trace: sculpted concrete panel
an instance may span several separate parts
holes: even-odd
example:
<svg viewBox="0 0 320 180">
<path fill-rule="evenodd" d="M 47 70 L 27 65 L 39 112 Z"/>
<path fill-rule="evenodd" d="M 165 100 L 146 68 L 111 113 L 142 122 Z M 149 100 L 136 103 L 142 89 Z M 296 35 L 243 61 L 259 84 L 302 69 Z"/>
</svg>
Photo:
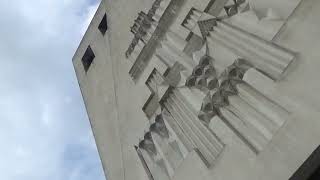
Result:
<svg viewBox="0 0 320 180">
<path fill-rule="evenodd" d="M 167 0 L 159 1 L 141 0 L 103 0 L 73 59 L 74 65 L 104 168 L 109 180 L 149 179 L 170 180 L 200 179 L 205 180 L 217 179 L 258 180 L 286 180 L 291 176 L 319 144 L 320 134 L 320 97 L 317 93 L 320 89 L 318 81 L 319 54 L 318 43 L 315 39 L 320 32 L 318 21 L 320 4 L 317 0 L 272 0 L 268 1 L 256 0 L 215 0 Z M 89 44 L 95 56 L 86 73 L 80 60 Z M 138 27 L 144 27 L 140 39 L 131 53 L 127 51 L 133 38 L 130 30 L 135 33 L 139 31 Z M 98 27 L 105 13 L 107 13 L 108 29 L 103 36 Z M 155 21 L 142 21 L 145 16 L 141 11 L 150 12 Z M 145 106 L 153 94 L 158 94 L 149 106 Z M 152 42 L 150 49 L 145 49 L 147 42 Z M 169 6 L 172 1 L 178 6 Z M 143 59 L 139 65 L 137 59 Z M 131 79 L 139 74 L 139 78 Z"/>
</svg>

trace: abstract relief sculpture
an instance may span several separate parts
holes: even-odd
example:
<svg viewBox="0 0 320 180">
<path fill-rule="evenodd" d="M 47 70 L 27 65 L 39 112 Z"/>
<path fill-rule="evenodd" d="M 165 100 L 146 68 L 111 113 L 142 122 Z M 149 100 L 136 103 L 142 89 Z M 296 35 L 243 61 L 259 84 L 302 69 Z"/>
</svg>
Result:
<svg viewBox="0 0 320 180">
<path fill-rule="evenodd" d="M 218 120 L 222 122 L 245 144 L 249 151 L 259 154 L 268 144 L 290 115 L 286 107 L 275 102 L 265 94 L 248 82 L 247 77 L 253 72 L 275 84 L 284 77 L 289 66 L 295 59 L 295 55 L 292 51 L 271 42 L 267 38 L 253 33 L 235 24 L 233 20 L 243 13 L 253 10 L 249 1 L 241 0 L 231 0 L 226 3 L 218 18 L 194 8 L 191 9 L 183 21 L 182 26 L 195 36 L 202 37 L 203 45 L 200 51 L 193 52 L 193 57 L 188 56 L 184 51 L 186 46 L 189 42 L 172 30 L 167 30 L 162 38 L 158 39 L 156 48 L 151 57 L 167 68 L 163 74 L 155 66 L 145 82 L 151 94 L 143 109 L 150 122 L 150 126 L 143 139 L 136 148 L 139 155 L 148 168 L 154 179 L 169 179 L 173 177 L 176 170 L 191 151 L 196 151 L 207 167 L 213 166 L 227 145 L 221 141 L 212 129 L 212 120 Z M 153 35 L 154 30 L 149 31 L 163 15 L 168 4 L 164 5 L 157 0 L 148 14 L 140 13 L 131 30 L 137 37 L 126 53 L 127 57 L 132 56 L 134 46 L 140 51 L 143 46 Z M 136 59 L 140 54 L 134 55 Z"/>
<path fill-rule="evenodd" d="M 203 101 L 198 117 L 208 126 L 211 120 L 214 116 L 218 116 L 222 120 L 226 122 L 240 137 L 253 151 L 257 153 L 260 152 L 271 139 L 273 135 L 281 126 L 286 119 L 287 119 L 288 113 L 284 108 L 273 102 L 244 81 L 243 78 L 247 70 L 253 67 L 249 63 L 242 59 L 238 59 L 222 73 L 219 78 L 219 85 L 213 91 L 209 91 Z M 271 117 L 273 113 L 275 116 Z"/>
</svg>

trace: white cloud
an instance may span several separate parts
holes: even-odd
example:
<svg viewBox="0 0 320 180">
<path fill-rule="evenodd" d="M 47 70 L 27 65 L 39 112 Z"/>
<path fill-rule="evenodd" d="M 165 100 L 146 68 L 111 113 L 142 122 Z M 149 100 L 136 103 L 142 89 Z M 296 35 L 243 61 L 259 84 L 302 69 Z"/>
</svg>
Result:
<svg viewBox="0 0 320 180">
<path fill-rule="evenodd" d="M 0 150 L 0 179 L 9 180 L 55 180 L 68 179 L 72 176 L 76 176 L 78 180 L 102 180 L 103 176 L 101 167 L 83 104 L 82 99 L 74 73 L 71 58 L 82 36 L 83 30 L 88 23 L 94 13 L 98 3 L 87 0 L 15 0 L 0 0 L 0 20 L 1 24 L 0 33 L 0 61 L 1 65 L 0 78 L 1 83 L 0 92 L 0 118 L 1 122 L 0 131 L 0 139 L 2 146 Z"/>
<path fill-rule="evenodd" d="M 81 31 L 81 34 L 84 35 L 91 21 L 94 16 L 98 6 L 98 4 L 93 4 L 89 6 L 87 10 L 87 16 L 82 27 L 83 27 Z"/>
</svg>

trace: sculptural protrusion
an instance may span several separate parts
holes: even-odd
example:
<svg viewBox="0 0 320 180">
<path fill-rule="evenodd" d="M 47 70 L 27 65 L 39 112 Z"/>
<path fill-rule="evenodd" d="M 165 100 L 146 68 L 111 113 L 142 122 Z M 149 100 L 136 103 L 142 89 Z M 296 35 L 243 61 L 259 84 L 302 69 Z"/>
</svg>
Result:
<svg viewBox="0 0 320 180">
<path fill-rule="evenodd" d="M 164 121 L 161 114 L 160 114 L 158 115 L 157 115 L 155 119 L 155 123 L 153 123 L 150 127 L 150 131 L 154 132 L 158 134 L 163 138 L 169 138 L 169 132 L 165 125 Z"/>
<path fill-rule="evenodd" d="M 216 77 L 211 76 L 207 78 L 207 88 L 210 90 L 214 90 L 212 89 L 218 88 L 219 84 L 219 83 Z"/>
<path fill-rule="evenodd" d="M 140 148 L 146 150 L 149 154 L 155 156 L 157 153 L 157 151 L 154 143 L 153 142 L 152 137 L 150 141 L 150 139 L 145 139 L 141 141 L 140 140 L 139 147 Z"/>
<path fill-rule="evenodd" d="M 214 107 L 218 109 L 221 107 L 227 106 L 228 104 L 227 98 L 224 95 L 221 90 L 219 90 L 215 92 L 212 96 L 212 102 Z"/>
<path fill-rule="evenodd" d="M 232 80 L 233 79 L 229 79 L 224 81 L 223 81 L 220 86 L 220 90 L 221 90 L 223 96 L 229 96 L 236 95 L 238 92 L 235 85 L 238 83 L 240 83 L 240 81 Z"/>
<path fill-rule="evenodd" d="M 243 4 L 247 1 L 245 0 L 233 0 L 233 2 L 229 3 L 224 7 L 226 14 L 230 17 L 236 15 L 239 11 L 240 4 L 241 5 Z"/>
<path fill-rule="evenodd" d="M 214 107 L 213 106 L 212 100 L 211 100 L 209 92 L 208 95 L 204 98 L 203 103 L 201 109 L 202 111 L 207 113 L 212 112 Z"/>
<path fill-rule="evenodd" d="M 193 71 L 193 75 L 198 76 L 204 75 L 203 74 L 204 68 L 205 67 L 201 65 L 197 65 L 194 69 Z"/>
<path fill-rule="evenodd" d="M 213 65 L 212 62 L 212 58 L 209 56 L 206 55 L 202 57 L 201 58 L 199 62 L 199 65 L 205 66 L 208 65 Z"/>
<path fill-rule="evenodd" d="M 206 65 L 203 69 L 203 74 L 207 77 L 211 76 L 214 77 L 215 77 L 216 73 L 214 68 L 212 66 L 208 65 Z"/>
<path fill-rule="evenodd" d="M 229 17 L 234 15 L 238 13 L 237 5 L 235 3 L 234 5 L 226 6 L 224 8 L 226 12 Z"/>
<path fill-rule="evenodd" d="M 189 87 L 195 87 L 205 92 L 215 89 L 218 85 L 218 81 L 216 75 L 216 71 L 213 65 L 213 62 L 211 57 L 206 55 L 204 55 L 199 61 L 198 65 L 193 69 L 192 75 L 187 78 L 186 82 L 186 86 Z"/>
<path fill-rule="evenodd" d="M 217 113 L 216 109 L 213 104 L 212 98 L 211 97 L 211 93 L 208 93 L 204 99 L 203 98 L 203 102 L 200 111 L 198 115 L 198 118 L 207 126 L 208 126 L 211 120 Z"/>
<path fill-rule="evenodd" d="M 209 124 L 211 120 L 214 116 L 216 114 L 205 113 L 207 112 L 200 111 L 198 115 L 198 118 L 207 126 L 209 126 Z"/>
<path fill-rule="evenodd" d="M 196 83 L 196 87 L 201 88 L 199 89 L 204 88 L 207 86 L 207 82 L 205 77 L 200 77 L 202 76 L 198 77 L 197 76 Z"/>
<path fill-rule="evenodd" d="M 223 72 L 222 73 L 219 78 L 220 82 L 222 82 L 229 79 L 235 80 L 239 80 L 241 81 L 243 79 L 244 75 L 247 71 L 248 70 L 253 67 L 251 64 L 244 59 L 237 59 L 233 64 L 226 68 L 227 69 Z"/>
<path fill-rule="evenodd" d="M 196 85 L 196 81 L 197 77 L 193 75 L 189 77 L 188 77 L 186 81 L 186 86 L 188 87 L 192 87 Z"/>
</svg>

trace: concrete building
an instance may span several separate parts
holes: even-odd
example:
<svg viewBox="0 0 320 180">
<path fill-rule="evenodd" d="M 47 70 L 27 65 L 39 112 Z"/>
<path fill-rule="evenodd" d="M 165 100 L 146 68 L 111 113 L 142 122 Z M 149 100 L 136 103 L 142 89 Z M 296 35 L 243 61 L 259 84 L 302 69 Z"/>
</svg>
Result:
<svg viewBox="0 0 320 180">
<path fill-rule="evenodd" d="M 98 9 L 73 58 L 73 62 L 105 172 L 108 180 L 282 180 L 290 179 L 297 180 L 317 179 L 320 156 L 318 148 L 320 141 L 320 86 L 319 82 L 320 70 L 320 41 L 318 40 L 320 32 L 320 1 L 316 0 L 119 0 L 102 0 Z"/>
</svg>

